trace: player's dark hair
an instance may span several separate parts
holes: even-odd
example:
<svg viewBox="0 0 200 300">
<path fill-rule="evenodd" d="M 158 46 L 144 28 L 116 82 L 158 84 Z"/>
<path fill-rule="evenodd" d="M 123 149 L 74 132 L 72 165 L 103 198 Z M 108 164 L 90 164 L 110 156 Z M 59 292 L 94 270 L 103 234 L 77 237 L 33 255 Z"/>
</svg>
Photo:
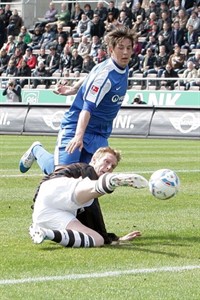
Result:
<svg viewBox="0 0 200 300">
<path fill-rule="evenodd" d="M 116 28 L 118 29 L 113 30 L 106 35 L 105 37 L 105 41 L 108 47 L 110 46 L 114 48 L 119 42 L 120 41 L 124 39 L 129 39 L 133 45 L 135 37 L 135 35 L 132 30 L 124 26 L 125 27 Z"/>
</svg>

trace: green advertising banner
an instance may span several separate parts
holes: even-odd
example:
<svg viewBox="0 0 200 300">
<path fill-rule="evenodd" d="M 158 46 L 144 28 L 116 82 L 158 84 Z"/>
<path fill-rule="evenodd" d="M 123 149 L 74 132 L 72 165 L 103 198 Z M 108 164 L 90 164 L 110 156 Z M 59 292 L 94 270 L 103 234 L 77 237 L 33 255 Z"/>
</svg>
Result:
<svg viewBox="0 0 200 300">
<path fill-rule="evenodd" d="M 124 100 L 123 105 L 131 105 L 133 100 L 136 95 L 140 95 L 141 99 L 151 106 L 200 106 L 200 92 L 196 91 L 164 91 L 154 91 L 152 90 L 148 91 L 144 91 L 128 90 Z M 27 90 L 23 89 L 22 92 L 22 103 L 39 104 L 64 104 L 71 105 L 71 104 L 75 96 L 63 96 L 54 94 L 52 90 L 34 89 Z M 0 89 L 0 103 L 6 103 L 6 96 L 2 96 L 2 89 Z"/>
</svg>

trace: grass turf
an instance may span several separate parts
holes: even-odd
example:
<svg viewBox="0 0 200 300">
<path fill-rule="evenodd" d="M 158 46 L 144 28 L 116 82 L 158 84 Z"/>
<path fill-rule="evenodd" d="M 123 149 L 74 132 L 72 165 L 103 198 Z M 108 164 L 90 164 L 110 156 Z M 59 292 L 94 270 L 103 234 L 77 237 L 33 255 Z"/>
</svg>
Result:
<svg viewBox="0 0 200 300">
<path fill-rule="evenodd" d="M 108 231 L 121 235 L 133 230 L 140 230 L 143 236 L 130 243 L 118 247 L 109 246 L 94 249 L 67 249 L 48 241 L 40 245 L 33 245 L 28 234 L 28 228 L 31 222 L 31 210 L 32 198 L 42 175 L 36 163 L 30 171 L 22 176 L 18 169 L 18 162 L 21 155 L 30 145 L 33 141 L 39 139 L 49 151 L 53 151 L 56 137 L 8 136 L 0 136 L 0 193 L 1 197 L 0 222 L 1 243 L 0 248 L 0 290 L 1 300 L 8 299 L 105 299 L 167 300 L 178 299 L 186 300 L 193 299 L 198 300 L 200 296 L 199 288 L 200 284 L 199 220 L 200 180 L 200 146 L 198 141 L 186 140 L 110 139 L 110 145 L 122 151 L 123 159 L 116 171 L 136 172 L 144 176 L 148 179 L 153 171 L 162 168 L 169 168 L 175 170 L 181 179 L 181 188 L 179 193 L 176 197 L 166 201 L 162 201 L 155 198 L 146 190 L 137 190 L 129 188 L 119 188 L 111 195 L 103 197 L 100 201 Z M 186 266 L 196 266 L 191 270 L 186 270 Z M 15 279 L 20 281 L 6 282 Z M 178 267 L 184 268 L 178 271 Z"/>
</svg>

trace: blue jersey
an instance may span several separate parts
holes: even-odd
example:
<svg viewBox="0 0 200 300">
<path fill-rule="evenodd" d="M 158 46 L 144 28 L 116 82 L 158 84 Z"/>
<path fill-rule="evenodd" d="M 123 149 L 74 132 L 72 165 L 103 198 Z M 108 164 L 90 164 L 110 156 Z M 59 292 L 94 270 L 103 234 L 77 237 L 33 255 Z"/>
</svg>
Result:
<svg viewBox="0 0 200 300">
<path fill-rule="evenodd" d="M 90 111 L 91 117 L 87 126 L 85 133 L 90 133 L 100 135 L 107 139 L 110 135 L 112 130 L 112 124 L 122 104 L 126 93 L 128 80 L 128 67 L 124 69 L 120 68 L 110 57 L 109 59 L 95 66 L 87 78 L 82 85 L 77 94 L 68 112 L 65 113 L 64 118 L 61 123 L 61 128 L 66 128 L 68 132 L 70 131 L 74 134 L 76 130 L 77 123 L 81 110 L 85 110 Z"/>
<path fill-rule="evenodd" d="M 55 155 L 55 162 L 58 164 L 67 164 L 79 161 L 86 162 L 88 163 L 91 159 L 91 155 L 100 147 L 104 147 L 108 146 L 108 138 L 111 134 L 113 121 L 117 114 L 122 104 L 126 93 L 128 82 L 128 66 L 124 69 L 121 68 L 110 58 L 105 61 L 95 66 L 83 83 L 76 96 L 69 110 L 65 114 L 63 119 L 61 122 L 61 128 L 57 142 L 57 147 L 59 150 L 59 155 Z M 68 143 L 75 135 L 79 115 L 82 110 L 89 111 L 91 116 L 84 135 L 83 140 L 84 147 L 82 151 L 83 160 L 80 157 L 80 153 L 78 149 L 73 154 L 67 155 L 65 148 Z"/>
</svg>

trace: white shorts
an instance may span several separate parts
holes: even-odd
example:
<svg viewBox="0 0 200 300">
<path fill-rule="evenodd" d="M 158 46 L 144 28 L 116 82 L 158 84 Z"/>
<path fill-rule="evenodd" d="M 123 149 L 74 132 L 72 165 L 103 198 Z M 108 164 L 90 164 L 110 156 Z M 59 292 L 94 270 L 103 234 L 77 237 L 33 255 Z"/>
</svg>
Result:
<svg viewBox="0 0 200 300">
<path fill-rule="evenodd" d="M 66 229 L 67 225 L 74 219 L 76 218 L 77 210 L 84 206 L 77 203 L 74 194 L 75 188 L 79 182 L 79 181 L 83 180 L 81 177 L 77 179 L 65 177 L 60 177 L 48 180 L 42 183 L 37 197 L 34 206 L 33 219 L 33 223 L 38 225 L 41 227 L 50 229 L 55 230 Z M 93 200 L 92 200 L 83 205 L 85 206 L 88 206 L 92 204 Z"/>
</svg>

